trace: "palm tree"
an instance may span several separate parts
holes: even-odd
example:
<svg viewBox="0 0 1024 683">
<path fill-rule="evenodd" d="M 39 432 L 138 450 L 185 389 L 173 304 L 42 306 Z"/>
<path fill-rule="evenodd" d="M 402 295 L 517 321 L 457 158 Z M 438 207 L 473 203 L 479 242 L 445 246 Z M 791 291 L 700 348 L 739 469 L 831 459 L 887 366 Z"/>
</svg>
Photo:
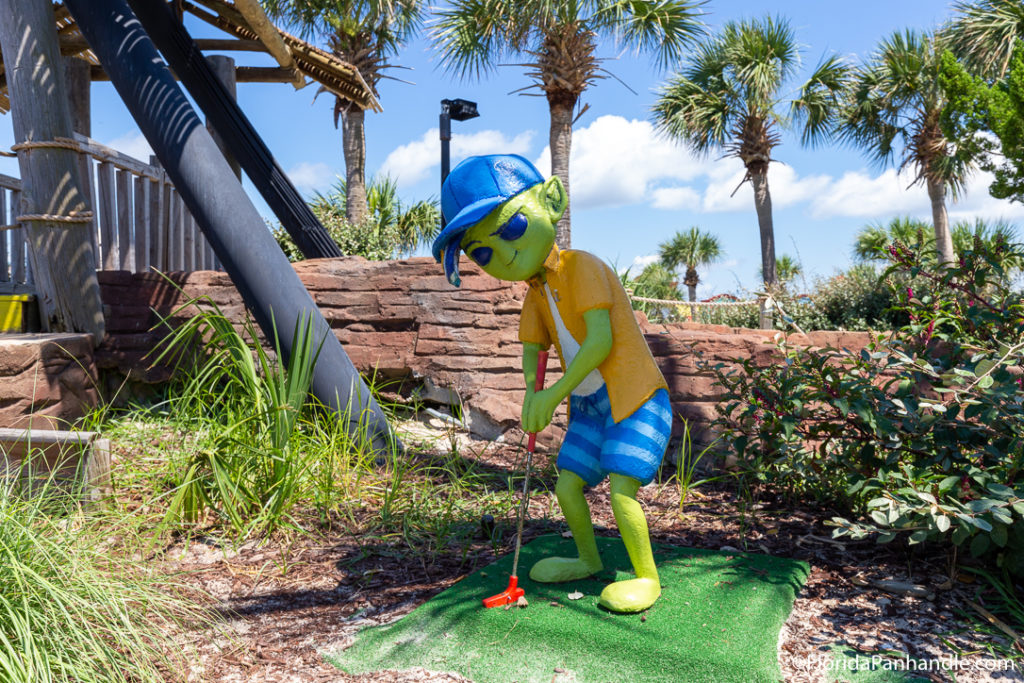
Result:
<svg viewBox="0 0 1024 683">
<path fill-rule="evenodd" d="M 973 221 L 960 220 L 952 226 L 950 232 L 955 251 L 961 253 L 968 251 L 984 254 L 998 264 L 1010 275 L 1024 268 L 1020 249 L 1019 236 L 1015 226 L 1004 220 L 997 220 L 991 223 L 982 218 L 977 218 Z M 854 257 L 861 262 L 886 260 L 886 249 L 896 242 L 921 250 L 924 262 L 935 263 L 934 234 L 927 222 L 907 216 L 893 218 L 886 224 L 878 222 L 865 225 L 855 236 Z"/>
<path fill-rule="evenodd" d="M 982 218 L 976 218 L 973 222 L 966 220 L 957 221 L 951 228 L 952 239 L 957 252 L 961 253 L 969 251 L 984 255 L 1003 268 L 1005 277 L 1009 279 L 1024 268 L 1024 262 L 1018 233 L 1014 225 L 1004 220 L 997 220 L 991 223 Z"/>
<path fill-rule="evenodd" d="M 778 281 L 784 285 L 790 282 L 803 273 L 802 265 L 795 259 L 787 254 L 781 254 L 776 261 L 776 273 Z"/>
<path fill-rule="evenodd" d="M 782 254 L 776 258 L 776 282 L 784 287 L 791 281 L 797 277 L 803 274 L 802 264 L 795 259 L 787 254 Z M 758 268 L 758 275 L 762 276 L 763 272 Z"/>
<path fill-rule="evenodd" d="M 864 226 L 855 236 L 854 257 L 859 261 L 885 260 L 888 247 L 897 241 L 907 246 L 918 245 L 928 252 L 934 249 L 934 233 L 931 225 L 924 221 L 908 216 L 902 216 L 891 219 L 888 223 L 874 222 Z"/>
<path fill-rule="evenodd" d="M 940 118 L 947 101 L 939 82 L 943 46 L 938 36 L 907 30 L 883 39 L 873 57 L 857 70 L 839 132 L 843 140 L 864 150 L 881 166 L 893 164 L 898 142 L 901 147 L 900 170 L 911 166 L 915 172 L 913 184 L 922 183 L 926 186 L 931 203 L 936 246 L 941 262 L 952 263 L 955 255 L 950 233 L 946 202 L 947 194 L 957 197 L 974 165 L 968 151 L 945 138 L 940 125 Z"/>
<path fill-rule="evenodd" d="M 552 174 L 558 175 L 569 191 L 569 162 L 574 111 L 584 91 L 607 74 L 596 54 L 598 35 L 614 37 L 625 47 L 656 54 L 656 66 L 662 68 L 675 62 L 703 29 L 698 17 L 701 0 L 575 0 L 571 2 L 553 2 L 549 0 L 452 0 L 451 4 L 438 11 L 432 37 L 446 69 L 463 77 L 477 78 L 493 70 L 504 59 L 522 55 L 528 61 L 516 65 L 524 67 L 533 84 L 521 90 L 537 88 L 547 97 L 550 115 L 549 141 Z M 564 249 L 571 245 L 570 212 L 568 208 L 557 226 L 557 244 Z"/>
<path fill-rule="evenodd" d="M 671 240 L 659 246 L 660 260 L 667 270 L 674 271 L 683 265 L 687 266 L 683 282 L 688 288 L 688 297 L 691 302 L 696 300 L 696 288 L 700 281 L 697 268 L 718 261 L 722 256 L 722 248 L 716 236 L 704 232 L 695 226 L 684 232 L 677 232 Z"/>
<path fill-rule="evenodd" d="M 1019 0 L 978 0 L 974 2 L 957 2 L 953 5 L 956 16 L 944 33 L 948 46 L 968 69 L 980 75 L 1000 80 L 1006 75 L 1016 41 L 1024 36 L 1024 4 Z"/>
<path fill-rule="evenodd" d="M 793 31 L 786 19 L 767 17 L 763 19 L 727 23 L 718 35 L 704 42 L 662 88 L 653 110 L 655 122 L 661 131 L 686 143 L 693 151 L 704 155 L 716 150 L 740 159 L 746 168 L 745 180 L 752 182 L 761 240 L 762 270 L 766 287 L 776 282 L 774 234 L 768 173 L 774 150 L 781 141 L 780 129 L 792 123 L 802 124 L 802 143 L 813 144 L 828 139 L 836 122 L 850 70 L 838 57 L 830 57 L 823 60 L 790 103 L 789 112 L 780 111 L 782 89 L 795 74 L 799 64 L 799 52 Z"/>
<path fill-rule="evenodd" d="M 369 211 L 367 218 L 360 223 L 353 223 L 347 219 L 347 186 L 342 178 L 326 193 L 316 193 L 308 203 L 314 214 L 346 255 L 359 255 L 371 260 L 385 260 L 403 257 L 430 243 L 440 229 L 440 210 L 436 200 L 432 199 L 406 204 L 398 197 L 397 184 L 392 178 L 385 176 L 371 180 L 366 194 Z M 289 236 L 282 230 L 274 230 L 275 237 L 291 261 L 301 260 L 302 256 L 291 242 Z"/>
<path fill-rule="evenodd" d="M 295 26 L 302 37 L 323 39 L 332 53 L 355 67 L 374 95 L 379 98 L 378 85 L 386 76 L 384 71 L 395 66 L 389 61 L 417 32 L 422 22 L 426 3 L 421 0 L 261 0 L 271 16 Z M 348 193 L 346 216 L 350 223 L 359 223 L 366 220 L 368 212 L 365 175 L 365 111 L 355 104 L 339 97 L 335 99 L 334 116 L 335 128 L 342 121 L 343 145 Z"/>
</svg>

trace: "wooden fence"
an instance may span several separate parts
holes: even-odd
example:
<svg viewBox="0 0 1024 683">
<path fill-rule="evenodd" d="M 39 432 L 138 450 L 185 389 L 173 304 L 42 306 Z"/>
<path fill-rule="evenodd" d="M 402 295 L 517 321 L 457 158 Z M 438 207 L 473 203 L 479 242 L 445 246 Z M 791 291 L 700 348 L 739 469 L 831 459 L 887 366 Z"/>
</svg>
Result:
<svg viewBox="0 0 1024 683">
<path fill-rule="evenodd" d="M 28 265 L 28 254 L 22 228 L 0 230 L 0 293 L 26 293 L 32 291 L 31 271 Z M 16 223 L 16 218 L 19 213 L 21 182 L 17 179 L 0 173 L 0 226 L 12 225 Z"/>
<path fill-rule="evenodd" d="M 148 164 L 76 134 L 80 149 L 78 159 L 81 178 L 95 215 L 89 229 L 99 270 L 122 270 L 145 272 L 154 269 L 164 272 L 222 269 L 210 246 L 163 169 L 155 162 Z M 31 289 L 31 275 L 22 227 L 18 226 L 0 232 L 0 291 Z M 17 225 L 21 185 L 18 179 L 0 174 L 0 225 Z"/>
</svg>

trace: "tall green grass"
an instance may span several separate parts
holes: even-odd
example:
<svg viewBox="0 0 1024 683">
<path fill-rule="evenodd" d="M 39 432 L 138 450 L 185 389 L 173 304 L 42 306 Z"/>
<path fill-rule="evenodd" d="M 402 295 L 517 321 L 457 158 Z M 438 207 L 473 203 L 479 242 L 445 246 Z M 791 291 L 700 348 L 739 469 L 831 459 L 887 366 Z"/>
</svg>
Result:
<svg viewBox="0 0 1024 683">
<path fill-rule="evenodd" d="M 164 527 L 210 523 L 223 525 L 238 538 L 270 533 L 283 527 L 309 531 L 311 514 L 322 529 L 339 527 L 385 543 L 399 543 L 415 552 L 429 553 L 455 546 L 465 549 L 478 533 L 481 512 L 500 518 L 514 509 L 512 476 L 492 475 L 450 448 L 444 455 L 390 452 L 381 456 L 362 429 L 348 430 L 348 416 L 339 416 L 307 396 L 321 340 L 315 340 L 309 320 L 300 320 L 295 329 L 296 343 L 287 364 L 283 364 L 279 340 L 274 332 L 275 357 L 267 353 L 251 320 L 235 326 L 210 299 L 192 299 L 170 316 L 192 315 L 168 336 L 154 361 L 174 364 L 178 378 L 163 409 L 171 430 L 181 435 L 179 447 L 168 451 L 170 489 L 164 520 Z M 396 408 L 381 402 L 389 413 Z"/>
<path fill-rule="evenodd" d="M 0 680 L 13 683 L 156 681 L 176 680 L 183 668 L 173 659 L 180 650 L 171 639 L 184 623 L 195 627 L 206 622 L 199 610 L 175 593 L 166 576 L 157 575 L 134 563 L 118 542 L 120 529 L 110 526 L 110 519 L 81 510 L 65 486 L 51 479 L 36 484 L 30 497 L 15 483 L 17 476 L 0 477 Z"/>
<path fill-rule="evenodd" d="M 200 311 L 168 335 L 155 362 L 172 362 L 182 366 L 178 387 L 169 404 L 175 419 L 195 435 L 195 451 L 180 467 L 176 493 L 168 506 L 166 521 L 196 522 L 207 508 L 226 519 L 238 534 L 247 535 L 255 530 L 270 531 L 288 521 L 290 511 L 299 498 L 299 486 L 309 462 L 291 443 L 309 391 L 316 362 L 323 340 L 315 340 L 312 317 L 300 316 L 295 324 L 292 353 L 285 363 L 275 326 L 273 343 L 276 355 L 272 357 L 259 342 L 259 335 L 248 317 L 239 331 L 210 299 L 192 299 L 172 315 L 193 307 Z"/>
</svg>

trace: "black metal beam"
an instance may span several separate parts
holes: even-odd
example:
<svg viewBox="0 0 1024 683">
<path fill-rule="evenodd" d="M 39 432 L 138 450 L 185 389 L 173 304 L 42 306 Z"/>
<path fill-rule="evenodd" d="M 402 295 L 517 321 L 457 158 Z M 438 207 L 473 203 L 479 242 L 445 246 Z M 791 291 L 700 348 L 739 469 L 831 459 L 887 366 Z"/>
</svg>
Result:
<svg viewBox="0 0 1024 683">
<path fill-rule="evenodd" d="M 273 339 L 275 322 L 285 355 L 289 357 L 294 344 L 293 331 L 300 314 L 312 318 L 316 339 L 324 341 L 313 377 L 312 393 L 347 422 L 348 433 L 369 435 L 379 453 L 401 445 L 393 437 L 385 417 L 328 324 L 279 247 L 214 142 L 169 71 L 142 26 L 124 0 L 67 0 L 67 5 L 89 45 L 106 68 L 110 79 L 267 337 Z"/>
<path fill-rule="evenodd" d="M 292 184 L 236 101 L 219 80 L 202 53 L 168 3 L 157 0 L 127 0 L 142 26 L 224 142 L 302 253 L 308 258 L 341 257 L 342 252 L 313 214 L 306 202 Z"/>
</svg>

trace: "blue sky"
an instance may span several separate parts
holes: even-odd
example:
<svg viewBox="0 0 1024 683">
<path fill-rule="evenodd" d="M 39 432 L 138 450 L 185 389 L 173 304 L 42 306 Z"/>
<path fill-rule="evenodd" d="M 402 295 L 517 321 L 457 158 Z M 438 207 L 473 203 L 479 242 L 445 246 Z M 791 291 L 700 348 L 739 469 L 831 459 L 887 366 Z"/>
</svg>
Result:
<svg viewBox="0 0 1024 683">
<path fill-rule="evenodd" d="M 609 38 L 599 44 L 605 68 L 635 91 L 610 78 L 598 82 L 581 99 L 591 107 L 575 124 L 570 168 L 573 198 L 573 246 L 596 254 L 622 269 L 632 265 L 635 274 L 675 232 L 696 225 L 720 237 L 725 259 L 703 274 L 700 297 L 756 287 L 760 255 L 757 225 L 749 183 L 730 196 L 744 174 L 737 160 L 700 159 L 654 133 L 649 111 L 665 74 L 656 70 L 649 56 L 625 53 Z M 547 146 L 549 120 L 546 99 L 508 94 L 530 84 L 520 67 L 502 67 L 480 81 L 461 81 L 443 71 L 426 37 L 412 42 L 393 62 L 409 68 L 390 72 L 414 85 L 386 80 L 380 89 L 384 113 L 366 115 L 368 175 L 385 172 L 397 178 L 403 198 L 414 200 L 438 195 L 439 173 L 438 113 L 440 99 L 460 97 L 478 102 L 481 117 L 467 122 L 453 122 L 453 163 L 470 154 L 517 152 L 536 162 L 546 175 L 550 170 Z M 849 266 L 853 234 L 866 223 L 906 213 L 931 220 L 926 191 L 891 169 L 874 168 L 860 151 L 831 146 L 815 149 L 800 148 L 797 135 L 786 131 L 768 176 L 773 197 L 777 252 L 799 258 L 810 281 Z M 340 131 L 332 127 L 333 98 L 325 94 L 314 100 L 315 85 L 296 92 L 289 84 L 239 84 L 239 102 L 279 161 L 303 194 L 329 188 L 344 171 Z M 834 52 L 856 61 L 869 55 L 880 38 L 902 28 L 931 29 L 952 14 L 947 0 L 863 0 L 855 4 L 815 0 L 775 0 L 770 11 L 790 19 L 803 48 L 804 75 L 826 54 Z M 93 138 L 147 160 L 149 149 L 110 83 L 93 84 Z M 980 216 L 1024 222 L 1024 207 L 988 197 L 986 176 L 975 175 L 962 199 L 949 207 L 952 219 Z M 759 16 L 766 3 L 736 0 L 710 0 L 705 21 L 711 31 L 730 19 Z M 14 143 L 10 116 L 0 116 L 0 149 Z M 187 15 L 186 22 L 195 37 L 224 36 Z M 240 65 L 270 65 L 269 57 L 247 53 L 232 53 Z M 19 176 L 15 160 L 0 158 L 0 173 Z M 247 183 L 257 208 L 269 218 L 269 210 Z"/>
</svg>

